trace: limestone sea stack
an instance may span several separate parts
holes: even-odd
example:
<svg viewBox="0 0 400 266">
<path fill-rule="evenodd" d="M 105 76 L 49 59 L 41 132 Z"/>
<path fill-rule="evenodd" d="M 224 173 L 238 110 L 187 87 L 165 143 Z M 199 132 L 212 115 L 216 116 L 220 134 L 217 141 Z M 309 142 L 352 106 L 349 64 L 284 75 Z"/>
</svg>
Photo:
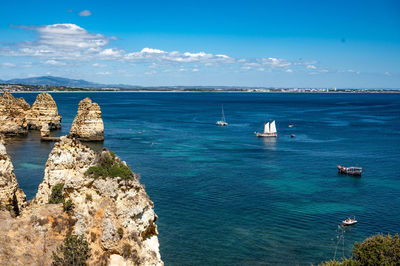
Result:
<svg viewBox="0 0 400 266">
<path fill-rule="evenodd" d="M 153 209 L 154 205 L 145 191 L 144 186 L 140 184 L 137 176 L 116 156 L 110 151 L 104 150 L 100 153 L 95 152 L 75 139 L 61 137 L 60 142 L 56 143 L 50 154 L 46 164 L 45 175 L 32 205 L 46 205 L 49 201 L 53 188 L 61 185 L 65 201 L 71 200 L 74 206 L 71 217 L 75 222 L 71 229 L 72 234 L 85 236 L 88 240 L 91 253 L 89 260 L 89 265 L 104 265 L 104 261 L 116 265 L 162 265 L 159 249 L 157 225 L 155 224 L 157 217 Z M 126 169 L 118 175 L 113 177 L 104 174 L 100 177 L 88 171 L 94 167 L 99 171 L 103 171 L 108 167 L 115 169 Z"/>
<path fill-rule="evenodd" d="M 31 106 L 22 98 L 15 98 L 12 94 L 8 92 L 4 92 L 0 97 L 0 133 L 7 135 L 24 135 L 28 133 L 28 124 L 25 117 Z"/>
<path fill-rule="evenodd" d="M 88 97 L 80 101 L 77 114 L 72 124 L 69 136 L 75 138 L 85 141 L 104 141 L 104 126 L 103 121 L 101 117 L 101 111 L 100 107 L 97 103 L 93 103 Z"/>
<path fill-rule="evenodd" d="M 58 108 L 54 100 L 50 94 L 46 93 L 42 93 L 37 96 L 31 108 L 27 114 L 26 118 L 28 125 L 29 129 L 40 130 L 43 124 L 48 124 L 50 130 L 57 129 L 61 128 L 61 116 L 58 112 Z"/>
<path fill-rule="evenodd" d="M 10 158 L 7 153 L 3 138 L 0 135 L 0 208 L 7 208 L 13 211 L 16 215 L 21 210 L 25 203 L 25 199 L 26 197 L 23 191 L 19 188 L 17 180 L 14 171 L 13 165 Z"/>
</svg>

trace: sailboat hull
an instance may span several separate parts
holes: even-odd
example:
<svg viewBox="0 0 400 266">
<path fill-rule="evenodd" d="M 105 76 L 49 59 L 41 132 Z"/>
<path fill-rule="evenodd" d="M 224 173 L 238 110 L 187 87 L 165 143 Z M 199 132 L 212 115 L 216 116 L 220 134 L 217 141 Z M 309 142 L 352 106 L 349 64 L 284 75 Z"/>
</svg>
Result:
<svg viewBox="0 0 400 266">
<path fill-rule="evenodd" d="M 259 137 L 277 137 L 277 133 L 261 133 L 255 132 L 256 136 Z"/>
<path fill-rule="evenodd" d="M 218 126 L 226 126 L 229 124 L 227 122 L 223 121 L 217 121 L 216 124 Z"/>
</svg>

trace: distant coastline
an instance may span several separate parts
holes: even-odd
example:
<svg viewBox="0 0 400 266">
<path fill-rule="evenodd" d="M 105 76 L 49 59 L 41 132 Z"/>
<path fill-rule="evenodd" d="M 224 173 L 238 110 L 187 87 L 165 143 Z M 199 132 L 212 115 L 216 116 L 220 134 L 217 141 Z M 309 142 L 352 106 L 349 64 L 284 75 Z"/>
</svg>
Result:
<svg viewBox="0 0 400 266">
<path fill-rule="evenodd" d="M 319 88 L 295 87 L 291 88 L 273 87 L 232 86 L 171 86 L 146 86 L 119 84 L 102 84 L 91 82 L 84 80 L 77 80 L 68 78 L 49 76 L 41 76 L 41 77 L 7 80 L 0 80 L 0 91 L 8 91 L 13 93 L 18 92 L 28 93 L 29 92 L 39 93 L 44 92 L 186 92 L 241 93 L 400 93 L 400 88 L 361 88 L 357 89 L 353 88 Z"/>
<path fill-rule="evenodd" d="M 233 90 L 64 90 L 60 91 L 56 90 L 40 90 L 36 91 L 28 90 L 7 90 L 1 89 L 0 92 L 8 91 L 12 93 L 41 93 L 45 92 L 50 93 L 145 93 L 143 92 L 150 93 L 284 93 L 291 94 L 295 93 L 308 94 L 343 94 L 352 93 L 356 94 L 373 93 L 400 93 L 400 90 L 384 90 L 362 89 L 347 90 L 327 91 L 271 91 L 255 91 Z"/>
</svg>

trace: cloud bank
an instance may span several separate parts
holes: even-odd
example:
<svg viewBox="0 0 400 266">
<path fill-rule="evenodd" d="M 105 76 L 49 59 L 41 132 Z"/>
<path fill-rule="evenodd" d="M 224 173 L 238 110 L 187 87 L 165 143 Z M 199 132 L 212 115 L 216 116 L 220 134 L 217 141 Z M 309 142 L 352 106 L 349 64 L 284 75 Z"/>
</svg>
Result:
<svg viewBox="0 0 400 266">
<path fill-rule="evenodd" d="M 294 62 L 284 59 L 271 57 L 265 58 L 234 58 L 224 54 L 212 54 L 201 51 L 195 52 L 166 51 L 155 48 L 146 47 L 138 51 L 129 51 L 122 49 L 109 47 L 111 42 L 118 39 L 114 37 L 107 37 L 102 34 L 96 33 L 92 33 L 81 27 L 75 24 L 57 24 L 32 27 L 24 26 L 17 26 L 17 27 L 36 32 L 38 37 L 35 41 L 23 42 L 15 46 L 4 46 L 0 48 L 0 56 L 29 57 L 35 57 L 43 59 L 44 64 L 56 66 L 60 67 L 69 65 L 67 61 L 114 61 L 125 62 L 133 64 L 138 64 L 142 63 L 156 65 L 201 64 L 205 66 L 236 66 L 238 70 L 249 71 L 249 70 L 262 71 L 280 69 L 285 72 L 294 72 L 296 67 L 302 67 L 304 71 L 311 70 L 315 70 L 317 62 Z M 91 16 L 91 11 L 85 10 L 79 13 L 82 16 Z M 98 63 L 92 65 L 97 67 L 103 65 Z M 195 67 L 194 73 L 198 71 L 198 67 Z"/>
</svg>

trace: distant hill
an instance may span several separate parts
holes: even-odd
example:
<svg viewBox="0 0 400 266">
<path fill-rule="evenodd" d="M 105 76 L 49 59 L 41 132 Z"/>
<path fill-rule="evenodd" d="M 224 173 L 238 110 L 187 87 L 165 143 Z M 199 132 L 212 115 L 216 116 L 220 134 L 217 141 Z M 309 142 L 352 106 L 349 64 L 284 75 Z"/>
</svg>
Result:
<svg viewBox="0 0 400 266">
<path fill-rule="evenodd" d="M 44 85 L 57 86 L 76 87 L 80 87 L 95 88 L 107 86 L 106 85 L 90 82 L 83 80 L 78 80 L 59 77 L 47 76 L 40 76 L 42 77 L 37 77 L 18 79 L 13 79 L 5 81 L 0 81 L 2 83 L 9 84 L 13 84 L 36 85 Z"/>
<path fill-rule="evenodd" d="M 84 80 L 71 79 L 67 78 L 50 76 L 41 76 L 37 77 L 18 79 L 4 80 L 0 80 L 0 83 L 5 84 L 11 84 L 34 85 L 42 85 L 57 86 L 61 86 L 75 88 L 124 88 L 128 89 L 141 87 L 140 86 L 136 86 L 121 84 L 102 84 L 91 82 Z"/>
</svg>

